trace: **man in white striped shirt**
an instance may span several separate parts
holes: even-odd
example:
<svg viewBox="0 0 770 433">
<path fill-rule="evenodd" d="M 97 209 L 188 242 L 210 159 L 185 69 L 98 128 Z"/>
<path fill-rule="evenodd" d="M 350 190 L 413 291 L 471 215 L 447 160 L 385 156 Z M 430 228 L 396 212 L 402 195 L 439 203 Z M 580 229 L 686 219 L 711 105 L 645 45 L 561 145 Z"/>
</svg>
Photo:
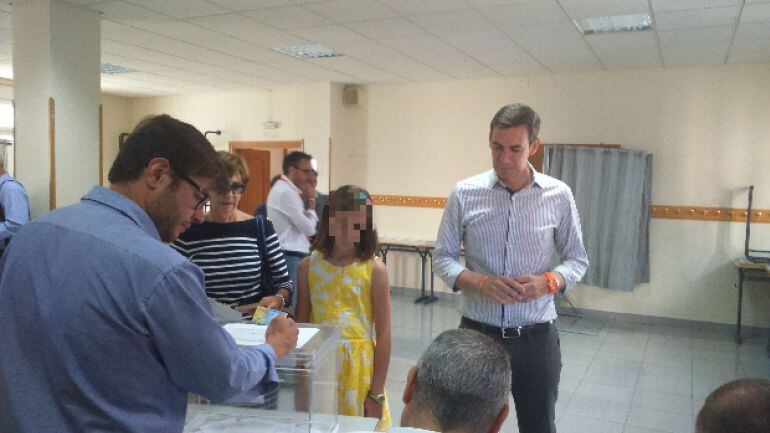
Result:
<svg viewBox="0 0 770 433">
<path fill-rule="evenodd" d="M 556 313 L 553 298 L 557 291 L 564 292 L 581 279 L 588 265 L 578 214 L 570 188 L 561 181 L 535 171 L 527 159 L 542 145 L 539 139 L 540 117 L 532 108 L 522 104 L 512 104 L 499 109 L 490 123 L 489 143 L 494 169 L 462 181 L 455 186 L 447 201 L 438 235 L 433 266 L 447 285 L 462 293 L 460 310 L 462 315 L 460 327 L 474 329 L 486 334 L 502 345 L 509 355 L 512 371 L 512 390 L 520 433 L 555 432 L 555 409 L 561 365 L 559 339 L 554 324 Z M 465 264 L 460 264 L 461 244 L 464 248 Z M 557 253 L 560 261 L 552 266 Z"/>
</svg>

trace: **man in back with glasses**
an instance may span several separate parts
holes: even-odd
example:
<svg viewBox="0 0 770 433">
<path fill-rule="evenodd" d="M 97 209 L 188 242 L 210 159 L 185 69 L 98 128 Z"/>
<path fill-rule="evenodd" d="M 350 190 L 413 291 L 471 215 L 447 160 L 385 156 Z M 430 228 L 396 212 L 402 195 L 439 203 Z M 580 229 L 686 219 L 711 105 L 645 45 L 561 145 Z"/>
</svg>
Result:
<svg viewBox="0 0 770 433">
<path fill-rule="evenodd" d="M 271 390 L 277 385 L 276 361 L 296 346 L 297 328 L 291 319 L 283 317 L 272 320 L 264 345 L 242 350 L 215 321 L 205 295 L 203 274 L 199 268 L 166 245 L 192 224 L 201 222 L 210 191 L 226 188 L 227 180 L 210 143 L 194 127 L 165 115 L 144 119 L 123 144 L 109 174 L 110 188 L 95 186 L 79 203 L 44 215 L 21 230 L 0 261 L 0 432 L 182 432 L 189 391 L 214 400 L 245 399 Z"/>
<path fill-rule="evenodd" d="M 297 265 L 309 252 L 310 244 L 309 237 L 315 235 L 318 218 L 316 211 L 317 192 L 311 179 L 318 174 L 312 164 L 312 155 L 299 151 L 295 151 L 288 154 L 284 159 L 282 168 L 283 174 L 272 186 L 268 195 L 267 204 L 267 216 L 271 221 L 275 229 L 285 257 L 290 280 L 297 286 Z M 296 307 L 296 289 L 292 294 L 291 306 Z"/>
</svg>

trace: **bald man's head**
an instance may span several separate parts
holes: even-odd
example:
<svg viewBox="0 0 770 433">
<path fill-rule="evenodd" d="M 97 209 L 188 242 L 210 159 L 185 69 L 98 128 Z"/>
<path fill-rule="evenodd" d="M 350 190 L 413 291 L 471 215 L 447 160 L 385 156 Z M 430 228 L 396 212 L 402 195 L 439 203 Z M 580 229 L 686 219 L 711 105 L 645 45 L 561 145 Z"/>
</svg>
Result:
<svg viewBox="0 0 770 433">
<path fill-rule="evenodd" d="M 697 418 L 696 427 L 696 433 L 770 433 L 770 381 L 765 379 L 741 379 L 724 384 L 712 392 L 708 397 Z"/>
</svg>

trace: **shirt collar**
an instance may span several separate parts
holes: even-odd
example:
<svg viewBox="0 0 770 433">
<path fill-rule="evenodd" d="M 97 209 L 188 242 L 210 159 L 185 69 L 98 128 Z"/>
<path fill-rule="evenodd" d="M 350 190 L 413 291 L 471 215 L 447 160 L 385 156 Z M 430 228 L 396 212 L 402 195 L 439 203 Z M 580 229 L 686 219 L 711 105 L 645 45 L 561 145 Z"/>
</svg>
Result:
<svg viewBox="0 0 770 433">
<path fill-rule="evenodd" d="M 155 224 L 145 210 L 134 201 L 123 195 L 113 190 L 100 186 L 94 186 L 81 200 L 82 202 L 91 201 L 114 209 L 121 213 L 130 219 L 146 233 L 155 239 L 160 240 L 160 236 Z"/>
<path fill-rule="evenodd" d="M 11 179 L 11 176 L 7 172 L 0 175 L 0 182 L 10 179 Z"/>
<path fill-rule="evenodd" d="M 537 186 L 542 189 L 545 185 L 547 178 L 546 176 L 539 172 L 528 162 L 529 169 L 533 175 L 532 177 L 533 179 L 531 186 Z M 493 168 L 488 173 L 488 179 L 487 177 L 489 187 L 497 187 L 507 189 L 502 183 Z M 525 189 L 529 187 L 528 185 Z"/>
<path fill-rule="evenodd" d="M 290 188 L 298 193 L 300 193 L 300 191 L 298 187 L 285 175 L 281 175 L 281 180 L 286 182 Z"/>
</svg>

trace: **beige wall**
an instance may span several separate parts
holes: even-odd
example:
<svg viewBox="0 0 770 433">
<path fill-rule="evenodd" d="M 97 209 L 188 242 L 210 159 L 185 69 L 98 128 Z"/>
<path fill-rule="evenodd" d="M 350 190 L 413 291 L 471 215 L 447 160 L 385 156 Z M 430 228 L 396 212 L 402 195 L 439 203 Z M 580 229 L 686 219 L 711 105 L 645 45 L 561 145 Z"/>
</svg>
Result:
<svg viewBox="0 0 770 433">
<path fill-rule="evenodd" d="M 103 127 L 103 169 L 104 185 L 109 185 L 108 178 L 108 173 L 114 160 L 118 153 L 119 135 L 124 132 L 128 133 L 133 129 L 134 123 L 131 112 L 132 99 L 116 96 L 103 94 L 101 99 L 102 105 Z"/>
<path fill-rule="evenodd" d="M 653 202 L 663 204 L 745 207 L 746 185 L 755 184 L 758 192 L 755 207 L 770 209 L 770 68 L 764 65 L 540 76 L 526 79 L 503 79 L 414 84 L 368 86 L 368 124 L 366 138 L 358 142 L 366 149 L 356 149 L 368 171 L 362 180 L 372 193 L 447 196 L 454 182 L 490 168 L 487 140 L 489 119 L 500 106 L 513 101 L 527 102 L 540 112 L 543 119 L 541 137 L 545 143 L 620 143 L 623 147 L 648 150 L 653 153 Z M 735 321 L 736 277 L 731 261 L 742 253 L 743 223 L 655 220 L 651 224 L 651 282 L 628 294 L 589 287 L 578 287 L 570 294 L 578 307 L 620 312 L 730 323 Z M 382 236 L 434 239 L 442 211 L 436 210 L 380 207 L 375 217 Z M 766 326 L 770 323 L 770 291 L 750 287 L 745 299 L 745 323 Z M 417 285 L 415 259 L 403 260 L 404 270 L 396 285 Z M 756 229 L 758 245 L 770 246 L 770 226 L 760 225 Z M 343 158 L 354 159 L 352 149 Z M 402 265 L 396 260 L 390 268 Z"/>
</svg>

